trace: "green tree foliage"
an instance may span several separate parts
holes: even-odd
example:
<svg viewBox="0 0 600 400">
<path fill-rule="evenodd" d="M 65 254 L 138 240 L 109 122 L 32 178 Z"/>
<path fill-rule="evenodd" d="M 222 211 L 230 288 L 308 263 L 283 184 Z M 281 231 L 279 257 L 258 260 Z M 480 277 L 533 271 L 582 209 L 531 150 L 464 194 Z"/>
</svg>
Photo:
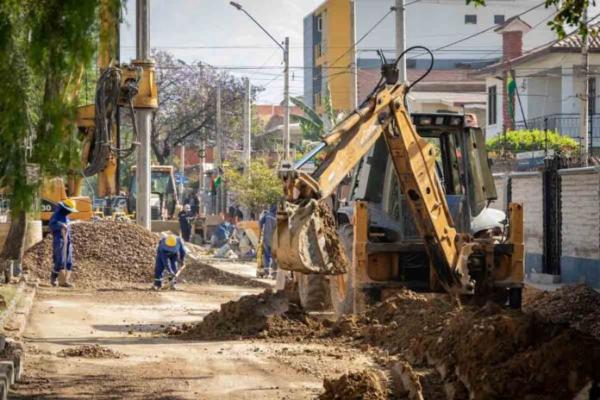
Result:
<svg viewBox="0 0 600 400">
<path fill-rule="evenodd" d="M 487 141 L 486 146 L 488 151 L 493 152 L 501 152 L 504 150 L 516 153 L 526 151 L 539 150 L 547 148 L 566 154 L 576 152 L 579 147 L 577 141 L 570 137 L 561 135 L 555 132 L 538 130 L 520 130 L 516 131 L 510 131 L 503 135 L 497 136 Z"/>
<path fill-rule="evenodd" d="M 304 115 L 290 115 L 291 121 L 300 123 L 303 135 L 303 139 L 311 141 L 320 141 L 322 136 L 332 129 L 341 118 L 342 114 L 338 113 L 334 110 L 330 93 L 328 87 L 324 97 L 324 112 L 322 116 L 315 110 L 307 105 L 301 98 L 295 97 L 291 97 L 290 100 L 294 105 L 298 107 L 303 111 Z"/>
<path fill-rule="evenodd" d="M 279 200 L 282 195 L 282 184 L 275 169 L 270 167 L 264 158 L 252 159 L 251 167 L 247 174 L 228 163 L 224 165 L 225 180 L 227 187 L 235 196 L 238 202 L 253 212 L 258 212 Z"/>
<path fill-rule="evenodd" d="M 97 16 L 100 0 L 3 0 L 0 4 L 0 91 L 0 185 L 11 194 L 12 213 L 29 210 L 38 188 L 37 183 L 27 182 L 25 177 L 26 163 L 38 163 L 43 175 L 62 175 L 72 165 L 77 156 L 74 150 L 74 123 L 78 99 L 76 95 L 82 71 L 89 66 L 96 50 L 98 25 Z M 113 6 L 120 6 L 119 0 L 109 0 Z"/>
<path fill-rule="evenodd" d="M 577 28 L 578 32 L 583 36 L 587 35 L 588 31 L 588 23 L 584 19 L 584 11 L 590 6 L 596 6 L 596 0 L 544 0 L 544 4 L 546 8 L 552 7 L 557 9 L 557 12 L 552 20 L 547 23 L 557 34 L 561 38 L 566 35 L 565 28 L 564 30 L 565 25 Z M 466 4 L 473 4 L 477 6 L 486 6 L 486 0 L 466 0 Z"/>
</svg>

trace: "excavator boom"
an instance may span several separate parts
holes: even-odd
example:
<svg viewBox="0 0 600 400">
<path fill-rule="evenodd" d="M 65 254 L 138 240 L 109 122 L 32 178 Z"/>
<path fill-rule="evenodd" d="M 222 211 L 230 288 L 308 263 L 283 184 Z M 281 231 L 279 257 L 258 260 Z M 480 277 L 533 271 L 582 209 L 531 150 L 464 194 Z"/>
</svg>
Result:
<svg viewBox="0 0 600 400">
<path fill-rule="evenodd" d="M 286 182 L 288 201 L 298 206 L 286 208 L 278 225 L 275 249 L 281 268 L 307 273 L 340 272 L 349 266 L 331 237 L 331 223 L 323 223 L 318 202 L 328 197 L 383 134 L 403 191 L 407 196 L 415 223 L 441 283 L 448 288 L 458 286 L 467 291 L 472 290 L 458 238 L 444 193 L 435 169 L 435 152 L 433 146 L 417 134 L 403 102 L 406 89 L 403 84 L 385 85 L 373 95 L 366 106 L 347 117 L 324 140 L 325 144 L 332 147 L 324 161 L 312 175 L 294 170 L 282 171 L 282 176 Z M 310 240 L 300 240 L 298 236 L 314 239 L 312 244 Z M 345 268 L 339 267 L 345 263 Z"/>
</svg>

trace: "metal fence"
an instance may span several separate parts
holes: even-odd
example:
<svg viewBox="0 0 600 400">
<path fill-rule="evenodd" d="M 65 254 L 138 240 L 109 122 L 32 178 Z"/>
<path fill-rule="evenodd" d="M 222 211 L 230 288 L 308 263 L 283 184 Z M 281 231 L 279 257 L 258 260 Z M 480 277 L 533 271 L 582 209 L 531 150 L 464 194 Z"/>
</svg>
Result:
<svg viewBox="0 0 600 400">
<path fill-rule="evenodd" d="M 580 142 L 579 125 L 580 118 L 578 114 L 554 114 L 516 122 L 515 127 L 516 130 L 527 129 L 547 130 L 556 132 L 562 135 L 566 135 L 571 137 L 578 142 Z M 591 114 L 589 120 L 589 129 L 590 137 L 589 139 L 590 153 L 597 156 L 600 155 L 600 114 Z"/>
</svg>

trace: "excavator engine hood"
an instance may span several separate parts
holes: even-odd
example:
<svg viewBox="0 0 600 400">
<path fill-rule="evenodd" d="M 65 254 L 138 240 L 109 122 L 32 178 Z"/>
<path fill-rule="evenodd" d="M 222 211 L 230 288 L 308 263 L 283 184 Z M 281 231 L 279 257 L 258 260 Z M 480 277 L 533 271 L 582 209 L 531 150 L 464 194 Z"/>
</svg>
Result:
<svg viewBox="0 0 600 400">
<path fill-rule="evenodd" d="M 277 227 L 273 239 L 273 252 L 279 268 L 285 270 L 298 272 L 306 274 L 318 274 L 333 275 L 346 273 L 349 262 L 337 235 L 334 218 L 330 208 L 314 199 L 304 201 L 299 205 L 286 202 L 279 208 L 277 219 Z"/>
</svg>

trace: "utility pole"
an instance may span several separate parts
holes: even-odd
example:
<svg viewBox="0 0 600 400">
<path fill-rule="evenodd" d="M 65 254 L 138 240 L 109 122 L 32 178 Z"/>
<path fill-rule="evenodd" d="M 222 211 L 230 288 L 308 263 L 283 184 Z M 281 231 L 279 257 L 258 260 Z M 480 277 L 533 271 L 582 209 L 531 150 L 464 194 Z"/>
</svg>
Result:
<svg viewBox="0 0 600 400">
<path fill-rule="evenodd" d="M 289 120 L 290 116 L 289 103 L 289 37 L 286 37 L 284 43 L 284 141 L 284 152 L 285 160 L 288 161 L 290 160 L 290 133 Z"/>
<path fill-rule="evenodd" d="M 251 161 L 251 87 L 249 79 L 246 77 L 244 80 L 245 88 L 245 92 L 243 116 L 243 161 L 245 172 L 249 174 L 249 170 Z"/>
<path fill-rule="evenodd" d="M 202 138 L 200 143 L 199 156 L 198 174 L 199 189 L 198 194 L 200 197 L 200 204 L 198 212 L 200 214 L 205 214 L 205 202 L 206 198 L 205 191 L 205 163 L 206 151 L 205 140 L 206 139 Z"/>
<path fill-rule="evenodd" d="M 150 145 L 151 119 L 152 109 L 137 109 L 135 116 L 138 129 L 138 139 L 140 143 L 137 152 L 136 180 L 137 184 L 136 209 L 136 223 L 150 230 L 151 226 L 150 198 L 151 184 Z M 149 0 L 136 0 L 136 59 L 145 62 L 149 62 L 150 50 L 150 17 Z"/>
<path fill-rule="evenodd" d="M 221 176 L 222 156 L 222 126 L 221 103 L 221 83 L 217 81 L 216 96 L 216 142 L 214 154 L 214 168 L 216 171 L 217 177 Z M 221 212 L 222 205 L 221 203 L 222 181 L 218 187 L 216 191 L 216 208 L 215 213 L 218 214 Z"/>
<path fill-rule="evenodd" d="M 582 81 L 582 91 L 580 97 L 581 104 L 580 111 L 580 142 L 582 166 L 587 167 L 588 166 L 589 138 L 589 63 L 589 56 L 588 52 L 589 48 L 589 34 L 586 34 L 582 43 L 582 69 L 581 73 Z M 587 7 L 584 11 L 583 20 L 587 22 L 588 18 L 588 12 Z"/>
<path fill-rule="evenodd" d="M 180 200 L 182 203 L 183 201 L 184 189 L 185 167 L 185 146 L 183 143 L 180 148 L 180 174 L 181 178 L 179 186 Z"/>
<path fill-rule="evenodd" d="M 396 58 L 405 51 L 406 47 L 405 17 L 405 11 L 404 0 L 396 0 L 395 3 L 396 13 L 395 11 L 396 19 Z M 398 65 L 399 75 L 399 82 L 407 82 L 406 63 L 406 55 L 400 61 Z"/>
</svg>

